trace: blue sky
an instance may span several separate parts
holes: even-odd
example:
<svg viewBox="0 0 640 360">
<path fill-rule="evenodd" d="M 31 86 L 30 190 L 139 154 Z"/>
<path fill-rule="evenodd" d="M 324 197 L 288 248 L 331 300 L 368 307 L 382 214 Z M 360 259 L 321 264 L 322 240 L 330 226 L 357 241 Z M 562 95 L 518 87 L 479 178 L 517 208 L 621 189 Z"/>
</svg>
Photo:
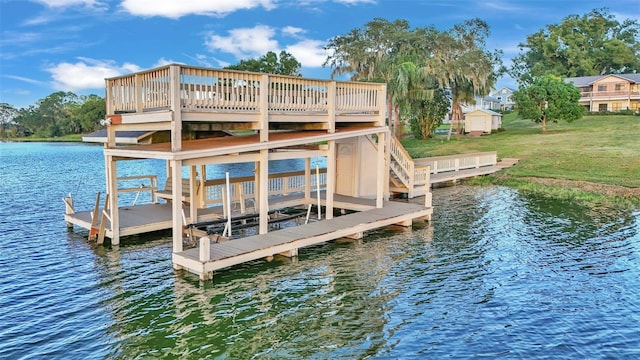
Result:
<svg viewBox="0 0 640 360">
<path fill-rule="evenodd" d="M 569 14 L 584 14 L 593 9 L 605 7 L 620 20 L 628 18 L 640 20 L 640 0 L 595 1 L 591 0 L 495 0 L 484 1 L 464 0 L 0 0 L 0 100 L 16 107 L 25 107 L 57 90 L 104 96 L 104 78 L 177 62 L 191 65 L 219 68 L 243 59 L 264 55 L 268 51 L 286 50 L 301 61 L 303 77 L 329 78 L 330 69 L 321 67 L 327 56 L 323 48 L 329 38 L 346 33 L 377 17 L 389 20 L 407 19 L 412 27 L 434 26 L 443 31 L 467 19 L 479 17 L 491 26 L 488 49 L 502 49 L 505 64 L 510 66 L 510 59 L 519 53 L 518 44 L 525 41 L 527 36 L 551 24 L 556 24 Z M 496 87 L 516 87 L 513 79 L 501 78 Z"/>
</svg>

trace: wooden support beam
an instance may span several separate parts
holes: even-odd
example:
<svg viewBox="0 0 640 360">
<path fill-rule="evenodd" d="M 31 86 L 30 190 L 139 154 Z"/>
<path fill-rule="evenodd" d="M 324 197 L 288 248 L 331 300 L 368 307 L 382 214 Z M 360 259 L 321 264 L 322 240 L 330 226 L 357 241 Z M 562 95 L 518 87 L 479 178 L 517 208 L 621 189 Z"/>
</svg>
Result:
<svg viewBox="0 0 640 360">
<path fill-rule="evenodd" d="M 171 96 L 170 106 L 173 116 L 171 127 L 171 152 L 179 152 L 182 148 L 182 121 L 181 98 L 180 94 L 181 90 L 180 77 L 180 65 L 170 65 L 169 70 L 169 74 L 170 98 Z"/>
<path fill-rule="evenodd" d="M 259 180 L 256 184 L 260 190 L 259 195 L 259 211 L 260 215 L 259 220 L 259 234 L 266 234 L 268 231 L 268 223 L 269 217 L 268 212 L 269 208 L 268 203 L 268 189 L 269 185 L 268 174 L 269 170 L 268 161 L 268 150 L 260 150 L 259 173 Z"/>
<path fill-rule="evenodd" d="M 106 229 L 106 225 L 107 221 L 111 222 L 108 211 L 109 211 L 109 199 L 110 195 L 107 193 L 105 197 L 105 201 L 104 206 L 101 213 L 101 217 L 100 224 L 97 241 L 97 244 L 103 244 L 105 236 Z"/>
<path fill-rule="evenodd" d="M 298 256 L 298 249 L 296 248 L 297 249 L 292 249 L 287 251 L 278 253 L 278 255 L 280 255 L 289 258 L 293 258 Z"/>
<path fill-rule="evenodd" d="M 331 81 L 328 85 L 328 91 L 327 95 L 328 101 L 328 110 L 327 108 L 328 114 L 328 133 L 334 133 L 336 128 L 336 112 L 337 90 L 337 85 L 335 81 Z"/>
<path fill-rule="evenodd" d="M 198 204 L 201 203 L 201 197 L 204 192 L 204 187 L 201 187 L 200 193 L 198 190 L 197 170 L 195 165 L 190 166 L 189 186 L 190 186 L 189 190 L 190 200 L 189 208 L 190 213 L 191 223 L 197 223 L 197 214 Z"/>
<path fill-rule="evenodd" d="M 180 160 L 174 160 L 170 162 L 171 170 L 172 192 L 172 223 L 173 251 L 174 253 L 181 252 L 183 248 L 182 227 L 183 229 L 182 216 L 182 203 L 180 200 L 182 197 L 183 188 L 182 181 L 182 176 L 181 172 L 182 164 Z"/>
<path fill-rule="evenodd" d="M 336 185 L 336 144 L 334 140 L 328 140 L 327 161 L 326 185 L 325 200 L 325 207 L 326 211 L 325 218 L 328 219 L 333 219 L 334 200 L 334 196 Z"/>
<path fill-rule="evenodd" d="M 385 188 L 385 182 L 387 179 L 389 168 L 385 166 L 386 162 L 385 155 L 386 132 L 379 132 L 378 135 L 377 158 L 376 179 L 376 208 L 382 208 L 383 204 Z M 386 185 L 388 188 L 388 181 Z"/>
<path fill-rule="evenodd" d="M 269 108 L 268 104 L 269 84 L 269 75 L 265 74 L 262 77 L 260 85 L 260 97 L 259 101 L 260 115 L 260 123 L 259 128 L 260 142 L 267 142 L 269 139 Z"/>
<path fill-rule="evenodd" d="M 311 158 L 307 157 L 306 159 L 305 157 L 305 188 L 304 192 L 305 196 L 305 204 L 309 204 L 311 201 Z"/>
<path fill-rule="evenodd" d="M 111 245 L 119 245 L 120 239 L 120 233 L 119 214 L 118 201 L 117 178 L 117 162 L 112 156 L 108 156 L 108 167 L 107 172 L 109 180 L 108 185 L 108 191 L 107 191 L 109 202 L 111 230 L 112 234 L 111 241 Z"/>
</svg>

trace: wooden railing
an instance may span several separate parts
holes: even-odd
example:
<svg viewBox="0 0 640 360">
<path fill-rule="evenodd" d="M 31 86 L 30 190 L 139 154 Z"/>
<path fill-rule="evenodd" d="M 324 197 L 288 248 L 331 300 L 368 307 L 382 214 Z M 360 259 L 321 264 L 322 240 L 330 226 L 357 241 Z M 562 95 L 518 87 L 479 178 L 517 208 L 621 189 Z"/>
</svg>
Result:
<svg viewBox="0 0 640 360">
<path fill-rule="evenodd" d="M 156 202 L 156 193 L 158 190 L 158 181 L 156 175 L 142 175 L 138 176 L 117 177 L 118 184 L 118 188 L 117 190 L 118 194 L 136 192 L 132 205 L 136 205 L 140 193 L 149 191 L 150 195 L 150 202 Z M 132 185 L 132 181 L 136 183 L 136 185 Z"/>
<path fill-rule="evenodd" d="M 391 136 L 390 147 L 390 153 L 391 157 L 390 166 L 390 170 L 393 171 L 407 189 L 409 198 L 412 198 L 416 187 L 425 186 L 430 184 L 430 175 L 431 173 L 429 165 L 416 165 L 414 161 L 396 137 Z"/>
<path fill-rule="evenodd" d="M 583 100 L 587 99 L 608 98 L 629 98 L 635 99 L 640 98 L 640 90 L 613 90 L 611 91 L 587 91 L 581 92 L 581 99 Z"/>
<path fill-rule="evenodd" d="M 435 174 L 450 171 L 457 171 L 467 169 L 477 168 L 485 166 L 492 166 L 497 164 L 497 152 L 480 152 L 478 153 L 472 153 L 453 155 L 424 158 L 420 159 L 420 166 L 430 166 L 430 174 Z"/>
<path fill-rule="evenodd" d="M 268 188 L 269 196 L 284 196 L 304 192 L 306 187 L 305 175 L 305 171 L 296 171 L 294 172 L 275 173 L 269 175 L 269 184 Z M 251 176 L 230 179 L 230 192 L 231 202 L 239 205 L 242 213 L 244 213 L 247 200 L 255 206 L 256 199 L 255 182 L 255 178 Z M 225 179 L 205 180 L 204 206 L 208 207 L 225 204 L 226 199 L 226 183 Z M 319 174 L 320 188 L 324 189 L 326 185 L 326 169 L 320 169 Z M 317 183 L 315 171 L 311 171 L 311 191 L 317 190 Z"/>
<path fill-rule="evenodd" d="M 391 136 L 390 147 L 390 155 L 391 159 L 390 164 L 390 169 L 394 172 L 396 176 L 403 184 L 403 185 L 409 189 L 413 189 L 415 166 L 413 160 L 406 150 L 395 136 Z"/>
<path fill-rule="evenodd" d="M 307 79 L 295 77 L 226 70 L 191 67 L 180 65 L 169 65 L 159 68 L 118 77 L 106 79 L 107 114 L 126 113 L 137 113 L 175 107 L 186 110 L 203 111 L 239 111 L 260 112 L 264 108 L 271 112 L 307 112 L 380 114 L 385 105 L 385 85 L 377 83 L 362 83 Z M 179 107 L 172 103 L 172 98 L 180 101 Z"/>
</svg>

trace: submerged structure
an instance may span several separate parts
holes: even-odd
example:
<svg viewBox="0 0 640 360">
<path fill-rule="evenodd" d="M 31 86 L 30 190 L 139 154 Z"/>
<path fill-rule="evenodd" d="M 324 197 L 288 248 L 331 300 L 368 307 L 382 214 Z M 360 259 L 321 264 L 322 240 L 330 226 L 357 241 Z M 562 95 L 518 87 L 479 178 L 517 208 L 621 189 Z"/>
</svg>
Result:
<svg viewBox="0 0 640 360">
<path fill-rule="evenodd" d="M 215 270 L 243 262 L 280 253 L 295 257 L 299 248 L 345 236 L 361 236 L 364 231 L 396 223 L 408 226 L 414 218 L 429 218 L 432 213 L 428 169 L 420 174 L 420 182 L 403 161 L 396 159 L 390 173 L 391 153 L 400 144 L 393 141 L 385 124 L 386 90 L 385 84 L 334 81 L 194 67 L 174 64 L 106 80 L 107 127 L 104 147 L 106 186 L 106 199 L 97 198 L 93 211 L 75 212 L 71 199 L 67 199 L 67 222 L 87 229 L 101 241 L 106 236 L 114 246 L 119 244 L 122 237 L 161 229 L 172 228 L 174 268 L 188 270 L 205 279 Z M 314 204 L 323 220 L 280 230 L 268 231 L 274 210 L 298 206 L 308 211 Z M 157 175 L 118 176 L 119 163 L 141 159 L 161 159 L 167 163 L 166 184 L 162 187 L 157 184 Z M 224 238 L 232 238 L 232 220 L 256 218 L 256 235 L 222 242 L 197 229 L 199 224 L 225 223 Z M 148 205 L 123 206 L 118 197 L 127 190 L 118 187 L 120 180 L 148 178 L 153 201 Z M 254 166 L 254 177 L 207 179 L 206 165 L 248 163 Z M 425 204 L 389 202 L 389 182 L 398 184 L 405 182 L 419 188 L 425 196 Z M 301 159 L 306 166 L 297 172 L 279 173 L 269 172 L 270 160 Z M 186 235 L 198 237 L 197 247 L 184 250 L 183 239 Z M 326 158 L 326 169 L 312 168 L 311 158 Z"/>
</svg>

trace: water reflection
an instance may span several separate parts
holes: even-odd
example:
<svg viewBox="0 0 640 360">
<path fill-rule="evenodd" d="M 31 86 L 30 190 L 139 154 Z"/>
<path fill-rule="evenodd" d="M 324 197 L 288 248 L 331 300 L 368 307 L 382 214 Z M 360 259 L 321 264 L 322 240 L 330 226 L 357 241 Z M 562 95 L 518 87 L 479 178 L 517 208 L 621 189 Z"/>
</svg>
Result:
<svg viewBox="0 0 640 360">
<path fill-rule="evenodd" d="M 81 178 L 87 196 L 86 209 L 93 204 L 94 187 L 103 189 L 101 148 L 78 145 L 0 144 L 0 235 L 0 266 L 4 272 L 0 280 L 0 358 L 224 358 L 440 358 L 444 357 L 565 358 L 640 358 L 637 343 L 640 333 L 640 213 L 613 209 L 591 209 L 523 194 L 508 188 L 455 186 L 434 191 L 435 210 L 432 225 L 416 224 L 411 231 L 393 227 L 372 233 L 361 242 L 333 243 L 300 250 L 299 262 L 257 261 L 219 272 L 211 282 L 201 283 L 196 276 L 172 271 L 170 234 L 160 233 L 128 239 L 117 249 L 87 243 L 85 233 L 67 232 L 62 216 L 63 206 L 60 200 Z M 34 172 L 26 171 L 19 165 L 31 162 Z M 67 164 L 74 164 L 71 175 Z"/>
</svg>

